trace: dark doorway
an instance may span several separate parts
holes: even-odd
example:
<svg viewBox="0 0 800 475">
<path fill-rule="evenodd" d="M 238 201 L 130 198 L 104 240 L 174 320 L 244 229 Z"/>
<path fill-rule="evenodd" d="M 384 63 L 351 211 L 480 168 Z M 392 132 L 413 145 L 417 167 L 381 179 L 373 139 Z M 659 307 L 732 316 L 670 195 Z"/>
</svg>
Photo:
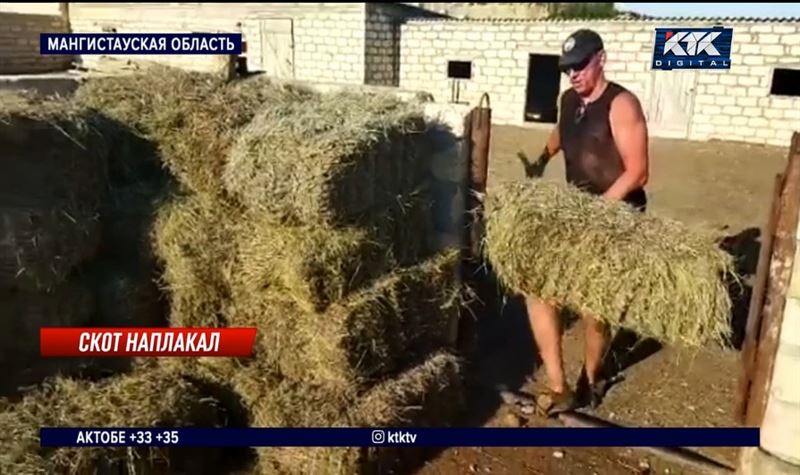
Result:
<svg viewBox="0 0 800 475">
<path fill-rule="evenodd" d="M 550 55 L 530 54 L 525 113 L 525 122 L 556 123 L 558 114 L 558 98 L 560 87 L 560 73 L 558 67 L 558 56 Z"/>
</svg>

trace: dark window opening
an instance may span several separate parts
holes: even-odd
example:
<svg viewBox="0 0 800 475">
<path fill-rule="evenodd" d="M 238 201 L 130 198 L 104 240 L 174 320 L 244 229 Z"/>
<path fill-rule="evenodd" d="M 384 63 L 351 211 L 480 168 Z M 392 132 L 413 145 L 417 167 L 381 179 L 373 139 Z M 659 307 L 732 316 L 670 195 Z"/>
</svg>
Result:
<svg viewBox="0 0 800 475">
<path fill-rule="evenodd" d="M 560 88 L 560 73 L 558 67 L 558 56 L 551 55 L 530 54 L 529 63 L 524 121 L 529 122 L 556 123 L 558 115 L 558 99 Z"/>
<path fill-rule="evenodd" d="M 448 78 L 455 79 L 471 79 L 472 75 L 471 69 L 472 65 L 471 61 L 448 61 Z"/>
<path fill-rule="evenodd" d="M 771 95 L 788 96 L 800 97 L 800 69 L 795 69 L 775 68 L 773 72 L 772 83 L 770 93 Z"/>
</svg>

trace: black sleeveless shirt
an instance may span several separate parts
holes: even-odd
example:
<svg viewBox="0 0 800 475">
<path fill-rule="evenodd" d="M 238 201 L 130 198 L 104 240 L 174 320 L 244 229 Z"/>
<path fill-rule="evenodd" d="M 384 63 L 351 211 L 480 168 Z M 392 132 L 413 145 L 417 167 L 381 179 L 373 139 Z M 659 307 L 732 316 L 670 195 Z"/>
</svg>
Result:
<svg viewBox="0 0 800 475">
<path fill-rule="evenodd" d="M 627 89 L 613 82 L 609 82 L 605 90 L 599 98 L 586 106 L 585 110 L 581 112 L 582 102 L 578 94 L 571 88 L 562 96 L 560 110 L 559 131 L 561 146 L 565 157 L 567 182 L 589 193 L 600 195 L 606 191 L 624 171 L 624 166 L 612 134 L 610 122 L 610 110 L 613 99 Z M 623 200 L 635 207 L 643 210 L 646 205 L 646 193 L 640 188 L 631 192 Z"/>
</svg>

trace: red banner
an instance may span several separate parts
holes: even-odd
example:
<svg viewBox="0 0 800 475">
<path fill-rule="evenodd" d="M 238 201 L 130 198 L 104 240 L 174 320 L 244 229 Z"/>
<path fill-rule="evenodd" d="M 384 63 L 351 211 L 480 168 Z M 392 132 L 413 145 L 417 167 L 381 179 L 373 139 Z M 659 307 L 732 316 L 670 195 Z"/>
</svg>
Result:
<svg viewBox="0 0 800 475">
<path fill-rule="evenodd" d="M 60 328 L 50 327 L 40 329 L 40 352 L 42 357 L 76 357 L 89 356 L 100 357 L 149 356 L 154 357 L 165 356 L 197 356 L 246 357 L 251 356 L 256 334 L 256 328 Z"/>
</svg>

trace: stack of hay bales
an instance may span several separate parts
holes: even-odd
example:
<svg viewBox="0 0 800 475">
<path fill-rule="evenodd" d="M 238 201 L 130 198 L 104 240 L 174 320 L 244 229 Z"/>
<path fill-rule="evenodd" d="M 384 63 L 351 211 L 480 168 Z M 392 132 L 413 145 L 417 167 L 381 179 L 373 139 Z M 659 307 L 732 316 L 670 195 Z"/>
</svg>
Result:
<svg viewBox="0 0 800 475">
<path fill-rule="evenodd" d="M 155 67 L 146 74 L 91 81 L 78 90 L 77 103 L 103 111 L 117 127 L 115 150 L 138 150 L 142 163 L 109 160 L 109 174 L 125 186 L 110 187 L 120 203 L 142 202 L 146 213 L 119 204 L 107 217 L 140 222 L 137 226 L 107 224 L 110 229 L 143 229 L 153 237 L 138 256 L 153 255 L 170 302 L 169 325 L 179 327 L 256 326 L 258 333 L 254 358 L 164 359 L 138 365 L 131 373 L 88 384 L 61 379 L 0 411 L 0 431 L 18 435 L 9 456 L 0 456 L 0 471 L 69 471 L 73 473 L 132 459 L 115 450 L 91 450 L 76 459 L 74 449 L 39 452 L 31 443 L 34 425 L 91 426 L 219 425 L 217 417 L 198 417 L 195 408 L 206 395 L 231 412 L 243 411 L 248 417 L 229 419 L 223 424 L 278 427 L 444 425 L 455 417 L 461 403 L 460 362 L 448 349 L 448 326 L 459 307 L 458 252 L 429 249 L 426 243 L 430 216 L 426 169 L 427 151 L 426 124 L 416 106 L 378 96 L 344 93 L 329 97 L 256 79 L 229 83 L 207 76 Z M 384 463 L 393 453 L 358 449 L 257 449 L 256 473 L 358 473 Z M 153 157 L 178 181 L 166 187 L 129 168 L 152 171 Z M 106 269 L 122 258 L 113 246 L 104 253 Z M 197 462 L 220 473 L 225 472 L 199 453 Z"/>
<path fill-rule="evenodd" d="M 216 361 L 178 363 L 180 369 L 213 381 L 230 382 L 250 412 L 253 426 L 367 426 L 447 423 L 459 408 L 460 378 L 458 358 L 447 352 L 449 323 L 458 310 L 457 251 L 434 253 L 426 246 L 430 223 L 430 200 L 426 184 L 427 146 L 423 116 L 414 106 L 387 97 L 348 93 L 313 95 L 264 106 L 231 144 L 222 176 L 222 193 L 186 195 L 161 211 L 156 238 L 173 298 L 172 325 L 255 326 L 258 330 L 254 360 L 236 363 Z M 353 473 L 384 462 L 385 455 L 357 449 L 259 449 L 260 471 Z"/>
<path fill-rule="evenodd" d="M 0 393 L 7 394 L 15 392 L 19 386 L 37 383 L 42 377 L 60 370 L 78 370 L 81 365 L 72 360 L 41 360 L 38 356 L 39 329 L 44 326 L 80 326 L 90 323 L 93 313 L 92 291 L 76 274 L 80 268 L 95 257 L 100 247 L 102 230 L 97 215 L 106 195 L 106 161 L 108 145 L 105 135 L 108 124 L 94 112 L 65 100 L 43 100 L 32 95 L 3 93 L 1 98 L 0 124 L 0 285 L 0 365 L 14 370 L 6 372 Z"/>
<path fill-rule="evenodd" d="M 732 257 L 719 246 L 720 236 L 706 230 L 689 226 L 651 213 L 640 213 L 624 203 L 599 199 L 572 187 L 541 180 L 502 185 L 487 197 L 486 256 L 503 284 L 511 291 L 544 299 L 583 315 L 591 315 L 617 328 L 625 327 L 647 337 L 678 346 L 697 348 L 710 343 L 724 344 L 730 336 L 731 303 L 727 283 L 730 277 L 736 277 Z"/>
</svg>

